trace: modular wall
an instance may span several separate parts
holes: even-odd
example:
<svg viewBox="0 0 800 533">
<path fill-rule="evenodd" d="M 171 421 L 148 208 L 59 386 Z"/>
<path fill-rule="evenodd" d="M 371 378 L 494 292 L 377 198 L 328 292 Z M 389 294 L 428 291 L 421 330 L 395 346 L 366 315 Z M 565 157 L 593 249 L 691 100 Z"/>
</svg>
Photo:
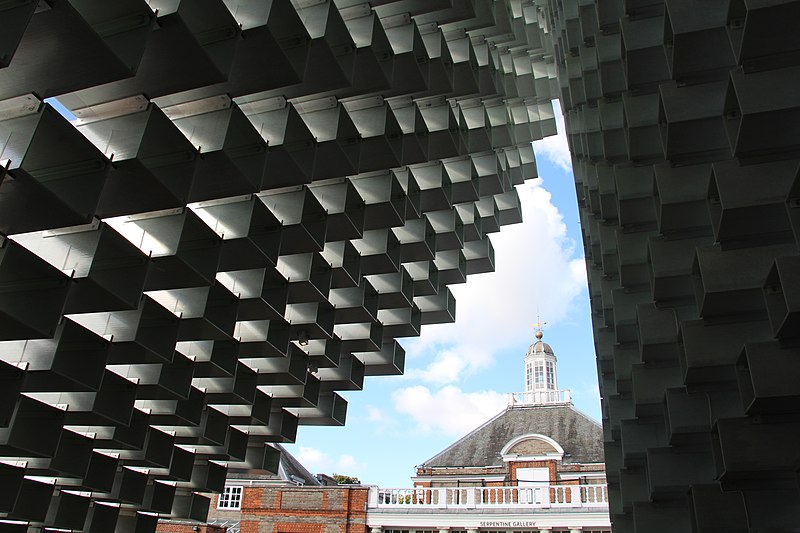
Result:
<svg viewBox="0 0 800 533">
<path fill-rule="evenodd" d="M 546 15 L 545 25 L 553 41 L 579 200 L 588 268 L 601 391 L 612 520 L 615 532 L 794 531 L 800 514 L 800 494 L 798 490 L 800 369 L 800 182 L 798 178 L 800 137 L 800 74 L 799 3 L 746 1 L 604 1 L 596 2 L 535 2 Z"/>
<path fill-rule="evenodd" d="M 454 321 L 456 305 L 448 286 L 494 268 L 494 252 L 488 235 L 522 218 L 515 186 L 537 176 L 531 141 L 556 132 L 551 100 L 558 92 L 555 63 L 546 50 L 539 10 L 518 2 L 254 0 L 23 0 L 0 3 L 0 484 L 0 530 L 153 531 L 158 518 L 204 520 L 210 503 L 205 493 L 221 492 L 228 469 L 275 470 L 279 453 L 271 444 L 294 441 L 298 424 L 344 424 L 347 406 L 338 391 L 362 389 L 365 376 L 402 374 L 405 354 L 396 338 L 417 336 L 424 325 Z"/>
</svg>

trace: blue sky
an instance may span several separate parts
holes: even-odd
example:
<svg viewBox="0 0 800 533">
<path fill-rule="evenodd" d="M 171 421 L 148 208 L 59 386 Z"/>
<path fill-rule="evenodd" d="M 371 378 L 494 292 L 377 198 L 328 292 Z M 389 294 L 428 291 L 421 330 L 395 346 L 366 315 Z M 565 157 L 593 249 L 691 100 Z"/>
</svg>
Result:
<svg viewBox="0 0 800 533">
<path fill-rule="evenodd" d="M 576 407 L 599 422 L 600 406 L 578 214 L 563 121 L 558 117 L 559 135 L 534 143 L 540 179 L 531 180 L 518 188 L 523 208 L 524 223 L 505 227 L 490 236 L 496 252 L 496 272 L 469 276 L 467 283 L 450 287 L 456 298 L 456 324 L 423 326 L 421 337 L 399 340 L 406 351 L 405 376 L 366 377 L 363 390 L 342 393 L 349 403 L 345 427 L 299 427 L 296 444 L 286 446 L 313 473 L 337 473 L 358 476 L 362 482 L 388 487 L 408 487 L 417 466 L 505 408 L 508 393 L 524 390 L 523 357 L 528 346 L 533 341 L 538 310 L 545 325 L 545 341 L 552 345 L 558 359 L 558 383 L 560 389 L 570 389 Z"/>
</svg>

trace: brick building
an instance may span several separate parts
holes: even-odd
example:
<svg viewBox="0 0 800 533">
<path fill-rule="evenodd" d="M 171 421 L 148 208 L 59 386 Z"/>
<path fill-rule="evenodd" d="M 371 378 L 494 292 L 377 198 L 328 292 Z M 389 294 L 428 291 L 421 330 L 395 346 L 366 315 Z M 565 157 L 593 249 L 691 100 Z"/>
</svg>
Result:
<svg viewBox="0 0 800 533">
<path fill-rule="evenodd" d="M 557 360 L 551 346 L 541 340 L 543 335 L 541 331 L 537 333 L 537 341 L 528 348 L 525 358 L 526 392 L 511 394 L 506 409 L 418 467 L 414 483 L 417 487 L 455 487 L 515 485 L 533 482 L 572 483 L 580 480 L 605 482 L 605 474 L 601 426 L 572 406 L 569 390 L 557 390 Z"/>
<path fill-rule="evenodd" d="M 443 532 L 464 533 L 518 531 L 560 533 L 603 533 L 610 530 L 601 426 L 572 406 L 569 390 L 557 390 L 557 358 L 539 331 L 535 342 L 528 348 L 525 358 L 526 392 L 510 394 L 507 408 L 418 467 L 411 488 L 382 488 L 375 486 L 325 486 L 325 476 L 313 476 L 283 448 L 277 475 L 238 471 L 227 478 L 226 487 L 210 514 L 211 523 L 226 525 L 231 533 L 401 533 Z"/>
<path fill-rule="evenodd" d="M 263 487 L 245 487 L 241 512 L 240 533 L 367 533 L 367 507 L 368 487 L 353 487 L 301 487 L 297 488 Z"/>
<path fill-rule="evenodd" d="M 312 489 L 320 489 L 336 484 L 335 480 L 323 474 L 313 475 L 293 456 L 281 445 L 277 444 L 273 446 L 279 452 L 277 464 L 271 470 L 233 470 L 229 472 L 223 491 L 218 495 L 212 495 L 212 504 L 208 514 L 208 524 L 223 527 L 230 533 L 239 533 L 240 523 L 245 524 L 255 522 L 267 523 L 275 525 L 281 524 L 281 533 L 294 531 L 283 527 L 295 517 L 320 511 L 320 517 L 331 519 L 338 514 L 346 513 L 345 508 L 341 501 L 342 495 L 329 497 L 327 490 L 324 497 L 318 492 L 308 492 Z M 274 521 L 268 518 L 273 515 L 283 517 Z M 252 526 L 242 526 L 241 531 L 245 531 Z M 313 533 L 316 529 L 304 530 Z"/>
<path fill-rule="evenodd" d="M 572 406 L 569 391 L 557 389 L 557 359 L 550 345 L 543 342 L 540 330 L 536 341 L 528 348 L 525 358 L 526 392 L 510 394 L 507 408 L 468 434 L 418 466 L 412 489 L 372 489 L 367 520 L 373 532 L 448 530 L 455 532 L 501 531 L 562 532 L 610 532 L 607 490 L 601 425 Z"/>
<path fill-rule="evenodd" d="M 331 477 L 323 475 L 312 476 L 287 450 L 278 445 L 281 455 L 277 474 L 262 471 L 234 472 L 228 477 L 224 491 L 215 498 L 215 504 L 209 512 L 209 526 L 220 527 L 228 533 L 366 533 L 367 501 L 369 488 L 365 486 L 338 486 Z M 159 527 L 159 533 L 173 533 L 171 530 Z"/>
</svg>

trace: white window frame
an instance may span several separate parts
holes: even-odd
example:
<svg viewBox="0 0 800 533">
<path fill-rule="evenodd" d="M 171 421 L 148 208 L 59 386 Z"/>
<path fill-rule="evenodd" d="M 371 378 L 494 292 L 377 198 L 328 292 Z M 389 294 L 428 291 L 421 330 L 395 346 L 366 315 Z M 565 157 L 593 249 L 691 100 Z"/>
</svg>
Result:
<svg viewBox="0 0 800 533">
<path fill-rule="evenodd" d="M 549 390 L 555 390 L 555 364 L 551 361 L 546 361 L 546 388 Z"/>
<path fill-rule="evenodd" d="M 536 389 L 543 388 L 545 387 L 545 366 L 544 361 L 534 361 L 534 385 Z"/>
<path fill-rule="evenodd" d="M 225 486 L 223 492 L 219 494 L 217 509 L 224 510 L 240 510 L 243 494 L 243 486 Z"/>
</svg>

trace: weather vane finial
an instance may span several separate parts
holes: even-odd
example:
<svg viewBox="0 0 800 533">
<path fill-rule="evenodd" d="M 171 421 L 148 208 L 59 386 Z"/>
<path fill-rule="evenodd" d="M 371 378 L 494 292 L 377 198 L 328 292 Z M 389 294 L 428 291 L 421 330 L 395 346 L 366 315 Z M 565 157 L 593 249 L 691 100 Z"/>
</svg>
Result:
<svg viewBox="0 0 800 533">
<path fill-rule="evenodd" d="M 540 318 L 539 311 L 537 305 L 537 322 L 532 326 L 534 327 L 536 331 L 535 335 L 537 339 L 541 339 L 543 336 L 543 327 L 548 323 L 546 322 L 542 322 Z"/>
</svg>

